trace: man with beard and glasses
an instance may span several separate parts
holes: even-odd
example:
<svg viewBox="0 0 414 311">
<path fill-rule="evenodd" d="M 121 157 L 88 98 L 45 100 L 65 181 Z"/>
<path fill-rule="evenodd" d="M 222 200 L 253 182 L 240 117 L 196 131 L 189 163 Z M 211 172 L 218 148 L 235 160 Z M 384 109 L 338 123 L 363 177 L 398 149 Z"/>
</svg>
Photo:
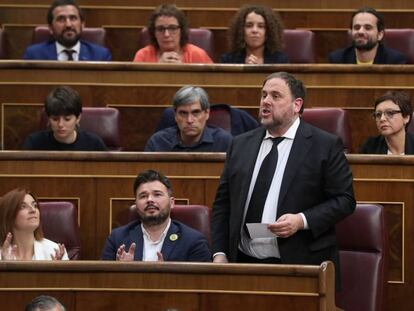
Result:
<svg viewBox="0 0 414 311">
<path fill-rule="evenodd" d="M 372 8 L 364 7 L 355 12 L 352 16 L 351 24 L 352 46 L 342 49 L 337 50 L 329 54 L 329 63 L 370 65 L 373 64 L 406 64 L 406 59 L 404 55 L 398 51 L 387 47 L 382 43 L 385 33 L 385 27 L 382 15 Z"/>
<path fill-rule="evenodd" d="M 25 52 L 23 58 L 29 60 L 48 60 L 71 61 L 110 61 L 112 57 L 108 49 L 101 46 L 84 41 L 80 39 L 85 22 L 83 13 L 74 0 L 55 0 L 48 9 L 47 20 L 50 32 L 53 37 L 53 40 L 29 46 Z"/>
<path fill-rule="evenodd" d="M 211 261 L 211 255 L 206 238 L 199 232 L 181 223 L 170 218 L 170 211 L 174 206 L 174 197 L 172 197 L 172 189 L 168 178 L 159 172 L 152 170 L 147 170 L 140 173 L 135 180 L 133 189 L 135 196 L 136 209 L 139 215 L 140 221 L 134 221 L 124 226 L 114 229 L 107 240 L 101 258 L 105 260 L 130 261 L 186 261 L 207 262 Z"/>
</svg>

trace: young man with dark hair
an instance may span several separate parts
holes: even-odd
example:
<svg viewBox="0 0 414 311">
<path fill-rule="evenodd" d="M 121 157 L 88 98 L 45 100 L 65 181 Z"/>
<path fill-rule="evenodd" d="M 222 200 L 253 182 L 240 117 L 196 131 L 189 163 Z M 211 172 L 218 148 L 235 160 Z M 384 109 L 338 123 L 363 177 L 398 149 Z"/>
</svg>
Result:
<svg viewBox="0 0 414 311">
<path fill-rule="evenodd" d="M 136 209 L 140 220 L 134 221 L 124 226 L 114 229 L 107 240 L 101 258 L 105 260 L 130 261 L 184 261 L 207 262 L 211 261 L 211 255 L 206 238 L 199 232 L 191 228 L 180 222 L 170 219 L 170 212 L 174 205 L 174 197 L 172 197 L 172 189 L 168 178 L 159 172 L 152 170 L 148 170 L 140 173 L 135 180 L 133 190 L 134 190 Z"/>
<path fill-rule="evenodd" d="M 332 52 L 329 56 L 329 62 L 332 63 L 355 64 L 367 65 L 372 64 L 406 64 L 406 59 L 404 55 L 398 51 L 387 47 L 383 44 L 383 40 L 385 33 L 385 26 L 383 16 L 373 8 L 365 7 L 358 10 L 352 15 L 351 26 L 352 46 Z"/>
</svg>

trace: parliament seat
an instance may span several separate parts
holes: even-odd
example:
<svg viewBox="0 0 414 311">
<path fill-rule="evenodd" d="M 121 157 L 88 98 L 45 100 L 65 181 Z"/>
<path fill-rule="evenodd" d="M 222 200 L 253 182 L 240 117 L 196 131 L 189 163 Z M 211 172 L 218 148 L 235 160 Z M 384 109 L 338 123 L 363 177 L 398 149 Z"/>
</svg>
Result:
<svg viewBox="0 0 414 311">
<path fill-rule="evenodd" d="M 344 145 L 345 152 L 351 153 L 352 149 L 352 142 L 351 131 L 348 118 L 346 111 L 340 108 L 311 108 L 309 109 L 304 109 L 302 116 L 303 120 L 321 129 L 340 137 Z"/>
<path fill-rule="evenodd" d="M 70 260 L 79 260 L 81 257 L 81 247 L 78 220 L 78 212 L 76 207 L 71 202 L 61 201 L 56 201 L 52 202 L 39 202 L 42 227 L 45 238 L 54 241 L 54 242 L 64 244 Z"/>
<path fill-rule="evenodd" d="M 308 30 L 294 29 L 285 29 L 283 32 L 283 39 L 284 45 L 282 51 L 288 55 L 290 63 L 316 63 L 315 39 L 315 35 L 312 31 Z"/>
<path fill-rule="evenodd" d="M 241 109 L 231 107 L 230 105 L 224 104 L 212 104 L 210 107 L 210 116 L 208 120 L 207 119 L 207 124 L 213 126 L 220 127 L 229 132 L 234 136 L 238 135 L 258 127 L 259 123 L 247 112 Z M 174 109 L 171 107 L 167 107 L 163 112 L 160 120 L 157 126 L 156 131 L 162 130 L 162 129 L 176 125 L 174 114 Z"/>
<path fill-rule="evenodd" d="M 340 256 L 341 290 L 336 293 L 336 305 L 345 310 L 362 311 L 381 311 L 386 309 L 384 305 L 387 297 L 386 292 L 389 250 L 388 241 L 388 232 L 386 226 L 384 206 L 373 204 L 357 204 L 355 212 L 343 220 L 336 225 L 336 232 Z"/>
<path fill-rule="evenodd" d="M 96 134 L 102 139 L 109 150 L 120 151 L 122 148 L 120 136 L 119 121 L 120 115 L 118 109 L 110 107 L 83 107 L 81 116 L 80 125 L 82 129 Z M 39 126 L 41 130 L 47 128 L 47 116 L 44 109 L 41 114 Z"/>
<path fill-rule="evenodd" d="M 214 42 L 213 33 L 209 29 L 199 28 L 189 28 L 189 35 L 188 42 L 197 46 L 203 49 L 209 56 L 213 61 L 214 57 Z M 141 32 L 139 39 L 139 49 L 140 49 L 151 43 L 148 30 L 145 26 Z"/>
<path fill-rule="evenodd" d="M 97 44 L 105 47 L 105 42 L 106 32 L 104 28 L 92 28 L 84 27 L 81 36 L 82 40 Z M 37 26 L 34 30 L 32 40 L 32 44 L 34 44 L 52 40 L 53 38 L 47 26 Z"/>
<path fill-rule="evenodd" d="M 176 205 L 171 209 L 171 218 L 181 222 L 192 228 L 197 230 L 202 233 L 210 244 L 211 239 L 210 236 L 210 210 L 207 206 L 199 205 Z M 139 219 L 138 213 L 136 210 L 136 204 L 130 206 L 127 220 L 130 222 Z"/>
</svg>

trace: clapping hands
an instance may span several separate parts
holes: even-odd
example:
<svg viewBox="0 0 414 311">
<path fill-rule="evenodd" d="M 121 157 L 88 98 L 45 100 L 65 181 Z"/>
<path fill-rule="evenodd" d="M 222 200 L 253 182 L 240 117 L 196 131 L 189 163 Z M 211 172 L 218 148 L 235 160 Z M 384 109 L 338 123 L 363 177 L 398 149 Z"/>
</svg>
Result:
<svg viewBox="0 0 414 311">
<path fill-rule="evenodd" d="M 63 255 L 64 257 L 65 252 L 65 248 L 64 244 L 58 244 L 58 249 L 54 249 L 55 251 L 55 255 L 51 254 L 51 259 L 54 260 L 62 260 Z"/>
<path fill-rule="evenodd" d="M 17 254 L 17 245 L 12 245 L 12 239 L 13 237 L 11 232 L 10 232 L 6 235 L 6 239 L 5 239 L 1 248 L 1 259 L 4 260 L 16 260 Z"/>
</svg>

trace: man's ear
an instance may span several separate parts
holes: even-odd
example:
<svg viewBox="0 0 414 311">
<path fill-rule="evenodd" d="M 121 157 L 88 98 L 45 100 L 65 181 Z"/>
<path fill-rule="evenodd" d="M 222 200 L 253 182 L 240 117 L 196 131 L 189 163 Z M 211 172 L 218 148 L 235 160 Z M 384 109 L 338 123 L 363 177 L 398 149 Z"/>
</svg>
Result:
<svg viewBox="0 0 414 311">
<path fill-rule="evenodd" d="M 170 200 L 171 208 L 174 208 L 175 204 L 175 198 L 174 197 L 170 197 Z"/>
<path fill-rule="evenodd" d="M 384 30 L 380 31 L 378 33 L 378 41 L 382 41 L 383 37 L 384 39 L 384 34 L 385 34 Z"/>
<path fill-rule="evenodd" d="M 48 26 L 49 32 L 52 37 L 54 37 L 54 33 L 53 30 L 52 25 L 49 24 Z"/>
<path fill-rule="evenodd" d="M 303 105 L 303 99 L 301 98 L 296 98 L 294 102 L 294 105 L 295 109 L 294 109 L 296 113 L 299 113 Z"/>
</svg>

